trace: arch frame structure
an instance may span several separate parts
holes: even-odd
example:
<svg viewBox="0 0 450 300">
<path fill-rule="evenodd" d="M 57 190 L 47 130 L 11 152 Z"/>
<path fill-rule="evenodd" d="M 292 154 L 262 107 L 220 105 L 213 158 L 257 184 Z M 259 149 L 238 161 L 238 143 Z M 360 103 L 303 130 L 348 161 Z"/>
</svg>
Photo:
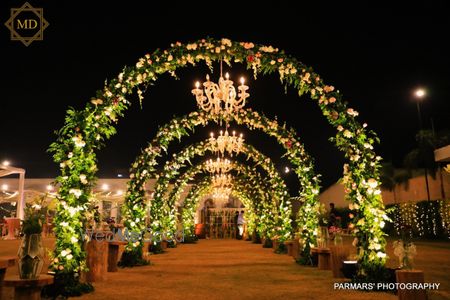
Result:
<svg viewBox="0 0 450 300">
<path fill-rule="evenodd" d="M 151 203 L 152 207 L 151 211 L 152 215 L 152 226 L 156 220 L 154 231 L 162 230 L 158 227 L 164 222 L 160 221 L 169 219 L 169 223 L 165 225 L 169 228 L 164 228 L 169 232 L 176 232 L 175 219 L 175 197 L 179 194 L 179 190 L 185 186 L 188 180 L 192 178 L 197 174 L 205 171 L 206 167 L 205 163 L 200 164 L 192 167 L 187 170 L 179 177 L 180 181 L 176 181 L 174 188 L 167 196 L 164 192 L 169 190 L 169 185 L 170 181 L 174 180 L 179 173 L 179 168 L 185 165 L 185 162 L 193 158 L 194 154 L 205 155 L 206 151 L 214 151 L 213 145 L 208 141 L 191 145 L 187 147 L 177 155 L 174 155 L 174 159 L 167 162 L 155 185 L 155 196 Z M 271 192 L 266 192 L 267 198 L 271 200 L 270 203 L 274 209 L 274 217 L 276 221 L 270 226 L 266 226 L 272 230 L 266 232 L 269 238 L 273 238 L 277 234 L 282 241 L 290 238 L 292 233 L 292 228 L 290 216 L 292 211 L 292 207 L 286 185 L 281 177 L 276 171 L 273 163 L 262 154 L 250 145 L 243 144 L 241 153 L 247 156 L 246 159 L 254 161 L 254 168 L 259 164 L 268 176 L 267 183 L 264 187 Z M 256 175 L 261 182 L 265 182 L 256 170 L 235 161 L 234 160 L 231 164 L 231 169 L 245 175 L 255 183 L 255 186 L 261 186 L 255 179 Z M 165 212 L 165 216 L 161 216 L 157 213 Z M 173 218 L 168 218 L 169 214 Z M 168 207 L 164 206 L 167 202 Z M 171 209 L 171 211 L 164 210 Z"/>
<path fill-rule="evenodd" d="M 297 224 L 301 229 L 301 236 L 303 248 L 302 255 L 306 261 L 310 261 L 310 246 L 316 243 L 318 223 L 318 210 L 319 178 L 314 172 L 313 162 L 296 135 L 296 131 L 292 128 L 287 128 L 285 123 L 282 127 L 276 120 L 272 120 L 254 111 L 241 109 L 227 118 L 222 115 L 217 116 L 200 111 L 193 112 L 185 116 L 173 119 L 168 123 L 160 128 L 155 137 L 136 159 L 132 166 L 125 205 L 124 216 L 131 221 L 125 223 L 130 232 L 141 231 L 145 228 L 144 220 L 146 209 L 145 191 L 143 187 L 148 179 L 157 176 L 156 166 L 158 165 L 157 158 L 169 148 L 171 142 L 176 139 L 180 140 L 191 132 L 198 126 L 205 126 L 211 122 L 217 122 L 221 120 L 233 121 L 240 125 L 245 125 L 252 130 L 259 130 L 270 136 L 275 138 L 285 151 L 285 155 L 294 167 L 293 169 L 297 175 L 301 189 L 299 193 L 304 205 L 300 208 L 297 218 Z M 135 252 L 134 257 L 141 257 L 139 242 L 127 246 L 127 251 Z M 152 216 L 159 223 L 163 218 L 164 209 L 159 208 L 150 210 L 157 215 Z M 161 192 L 157 190 L 155 198 L 159 199 Z M 196 149 L 199 154 L 205 149 Z M 160 231 L 157 225 L 153 230 Z M 269 161 L 269 157 L 263 159 Z M 174 222 L 167 219 L 166 222 Z M 283 233 L 281 239 L 285 238 Z"/>
<path fill-rule="evenodd" d="M 167 228 L 160 228 L 161 224 L 161 220 L 168 219 L 170 215 L 174 216 L 174 214 L 166 210 L 174 207 L 165 207 L 166 202 L 170 204 L 165 197 L 165 191 L 169 190 L 170 181 L 174 179 L 179 173 L 180 168 L 187 165 L 185 164 L 197 156 L 205 156 L 207 152 L 215 153 L 214 146 L 207 140 L 194 144 L 188 146 L 178 153 L 174 154 L 174 158 L 166 163 L 163 170 L 158 177 L 155 186 L 154 198 L 151 202 L 151 212 L 152 226 L 154 231 L 168 230 L 172 232 L 176 230 L 172 220 L 169 224 L 165 224 Z M 280 223 L 276 225 L 280 227 L 278 233 L 282 241 L 291 238 L 292 230 L 290 216 L 292 207 L 286 185 L 270 159 L 248 144 L 243 144 L 240 154 L 245 155 L 247 160 L 253 161 L 255 166 L 259 164 L 268 176 L 267 180 L 272 185 L 273 197 L 273 201 L 279 212 Z"/>
<path fill-rule="evenodd" d="M 233 170 L 238 172 L 239 178 L 237 177 L 233 180 L 239 180 L 240 186 L 244 188 L 247 191 L 246 198 L 251 199 L 257 203 L 253 208 L 258 208 L 259 202 L 268 201 L 271 197 L 270 192 L 270 186 L 267 182 L 263 180 L 262 176 L 252 168 L 248 166 L 234 162 L 233 165 Z M 191 167 L 176 179 L 174 186 L 172 190 L 167 198 L 170 203 L 175 203 L 190 180 L 194 180 L 196 175 L 205 171 L 205 164 L 203 163 Z M 194 226 L 193 209 L 196 208 L 185 200 L 183 203 L 183 210 L 182 215 L 184 234 L 193 235 Z M 252 214 L 247 220 L 247 223 L 255 224 L 256 217 Z M 241 194 L 235 189 L 233 189 L 234 194 Z M 191 210 L 186 211 L 186 207 L 190 208 Z M 260 229 L 260 233 L 264 232 L 264 230 Z M 199 184 L 196 183 L 193 188 Z"/>
<path fill-rule="evenodd" d="M 86 215 L 97 168 L 97 160 L 96 153 L 115 132 L 115 124 L 131 103 L 125 97 L 136 90 L 140 100 L 144 99 L 142 90 L 164 73 L 174 74 L 177 69 L 194 65 L 202 60 L 212 68 L 212 63 L 219 61 L 241 63 L 253 70 L 255 76 L 262 74 L 278 73 L 283 83 L 296 89 L 300 95 L 307 93 L 316 101 L 325 117 L 337 130 L 334 141 L 338 148 L 344 152 L 348 161 L 344 169 L 344 182 L 350 206 L 354 213 L 353 223 L 355 227 L 356 245 L 358 249 L 359 274 L 367 277 L 376 276 L 384 266 L 386 259 L 384 234 L 382 228 L 387 219 L 379 187 L 379 157 L 374 153 L 373 146 L 377 140 L 375 133 L 367 129 L 365 124 L 357 122 L 358 112 L 348 107 L 341 94 L 332 85 L 326 85 L 319 75 L 293 57 L 271 46 L 260 45 L 249 42 L 235 42 L 228 39 L 203 39 L 196 42 L 185 44 L 179 42 L 172 44 L 168 50 L 158 50 L 139 59 L 135 66 L 125 68 L 117 77 L 106 83 L 103 89 L 81 110 L 68 109 L 64 125 L 57 133 L 59 138 L 50 146 L 55 162 L 60 163 L 61 173 L 55 180 L 60 184 L 55 231 L 57 238 L 52 265 L 57 275 L 77 276 L 85 267 L 86 254 L 83 249 L 83 232 L 86 221 Z"/>
</svg>

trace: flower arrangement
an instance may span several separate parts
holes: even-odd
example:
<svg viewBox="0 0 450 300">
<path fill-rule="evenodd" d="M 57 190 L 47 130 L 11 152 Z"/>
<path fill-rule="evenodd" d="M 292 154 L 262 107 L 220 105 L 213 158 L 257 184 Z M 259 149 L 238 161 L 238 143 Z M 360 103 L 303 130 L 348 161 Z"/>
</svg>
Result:
<svg viewBox="0 0 450 300">
<path fill-rule="evenodd" d="M 393 242 L 394 253 L 399 259 L 399 268 L 404 269 L 409 269 L 407 270 L 413 269 L 413 259 L 417 252 L 416 247 L 411 240 L 411 226 L 403 225 L 401 233 L 401 239 Z"/>
<path fill-rule="evenodd" d="M 38 234 L 42 233 L 43 225 L 46 220 L 47 212 L 47 207 L 44 206 L 46 197 L 45 195 L 36 199 L 31 203 L 27 203 L 25 209 L 24 214 L 25 212 L 25 217 L 22 223 L 22 232 L 27 235 L 34 234 Z"/>
<path fill-rule="evenodd" d="M 335 226 L 331 226 L 329 229 L 329 233 L 334 235 L 338 234 L 342 232 L 342 229 L 339 227 Z"/>
</svg>

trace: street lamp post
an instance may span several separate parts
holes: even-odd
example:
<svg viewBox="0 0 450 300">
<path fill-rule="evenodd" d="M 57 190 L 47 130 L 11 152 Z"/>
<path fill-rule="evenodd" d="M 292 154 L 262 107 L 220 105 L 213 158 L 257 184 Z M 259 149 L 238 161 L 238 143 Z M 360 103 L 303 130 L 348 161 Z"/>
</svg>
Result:
<svg viewBox="0 0 450 300">
<path fill-rule="evenodd" d="M 416 100 L 418 116 L 420 129 L 422 132 L 423 128 L 423 125 L 420 107 L 420 103 L 422 100 L 426 95 L 426 93 L 424 89 L 417 89 L 414 94 L 415 94 L 417 100 Z M 428 177 L 428 172 L 426 164 L 424 166 L 424 171 L 426 187 L 427 195 L 427 200 L 430 201 L 430 195 Z"/>
</svg>

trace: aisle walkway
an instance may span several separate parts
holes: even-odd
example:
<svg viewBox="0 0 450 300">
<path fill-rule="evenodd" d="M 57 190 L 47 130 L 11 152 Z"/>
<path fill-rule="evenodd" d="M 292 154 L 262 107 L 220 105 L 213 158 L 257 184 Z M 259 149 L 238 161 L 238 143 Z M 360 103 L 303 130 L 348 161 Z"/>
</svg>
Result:
<svg viewBox="0 0 450 300">
<path fill-rule="evenodd" d="M 174 249 L 168 249 L 167 253 L 150 257 L 153 265 L 128 269 L 121 269 L 116 273 L 108 273 L 108 280 L 102 283 L 95 283 L 96 291 L 80 298 L 85 299 L 131 300 L 136 299 L 200 299 L 204 300 L 215 299 L 369 299 L 397 299 L 394 295 L 388 294 L 341 291 L 333 290 L 333 284 L 336 280 L 332 278 L 331 271 L 320 271 L 315 268 L 298 266 L 290 256 L 274 254 L 272 249 L 265 249 L 260 245 L 244 241 L 230 240 L 201 240 L 196 244 L 182 245 Z"/>
</svg>

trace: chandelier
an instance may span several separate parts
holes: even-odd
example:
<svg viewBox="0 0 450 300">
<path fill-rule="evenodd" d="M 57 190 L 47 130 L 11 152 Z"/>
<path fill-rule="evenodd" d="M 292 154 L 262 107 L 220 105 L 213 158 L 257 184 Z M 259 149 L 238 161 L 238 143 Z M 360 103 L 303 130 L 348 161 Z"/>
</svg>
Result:
<svg viewBox="0 0 450 300">
<path fill-rule="evenodd" d="M 238 92 L 237 94 L 232 80 L 229 80 L 229 75 L 227 72 L 224 79 L 221 75 L 217 84 L 210 81 L 209 75 L 206 76 L 206 82 L 203 83 L 204 90 L 200 89 L 200 82 L 196 82 L 195 87 L 192 91 L 192 93 L 196 98 L 199 108 L 214 115 L 218 115 L 222 113 L 226 116 L 230 115 L 235 111 L 237 111 L 245 106 L 245 100 L 250 96 L 246 91 L 250 88 L 244 84 L 244 78 L 240 79 L 241 84 L 238 88 Z M 239 98 L 235 99 L 237 95 Z"/>
<path fill-rule="evenodd" d="M 231 162 L 227 159 L 218 158 L 215 160 L 209 159 L 206 163 L 206 170 L 211 173 L 217 173 L 217 174 L 221 173 L 225 173 L 229 172 L 232 168 Z"/>
<path fill-rule="evenodd" d="M 214 189 L 212 195 L 213 200 L 217 203 L 222 205 L 229 200 L 229 195 L 230 195 L 232 190 L 231 187 L 217 187 L 215 188 Z"/>
<path fill-rule="evenodd" d="M 212 185 L 215 187 L 223 187 L 232 185 L 232 176 L 229 174 L 217 174 L 213 176 L 212 181 Z"/>
<path fill-rule="evenodd" d="M 215 151 L 219 151 L 222 156 L 227 152 L 232 157 L 234 153 L 238 154 L 242 149 L 243 144 L 244 140 L 243 135 L 236 136 L 236 132 L 234 130 L 231 137 L 229 134 L 227 129 L 224 134 L 222 130 L 216 140 L 212 132 L 210 136 L 209 141 Z"/>
</svg>

